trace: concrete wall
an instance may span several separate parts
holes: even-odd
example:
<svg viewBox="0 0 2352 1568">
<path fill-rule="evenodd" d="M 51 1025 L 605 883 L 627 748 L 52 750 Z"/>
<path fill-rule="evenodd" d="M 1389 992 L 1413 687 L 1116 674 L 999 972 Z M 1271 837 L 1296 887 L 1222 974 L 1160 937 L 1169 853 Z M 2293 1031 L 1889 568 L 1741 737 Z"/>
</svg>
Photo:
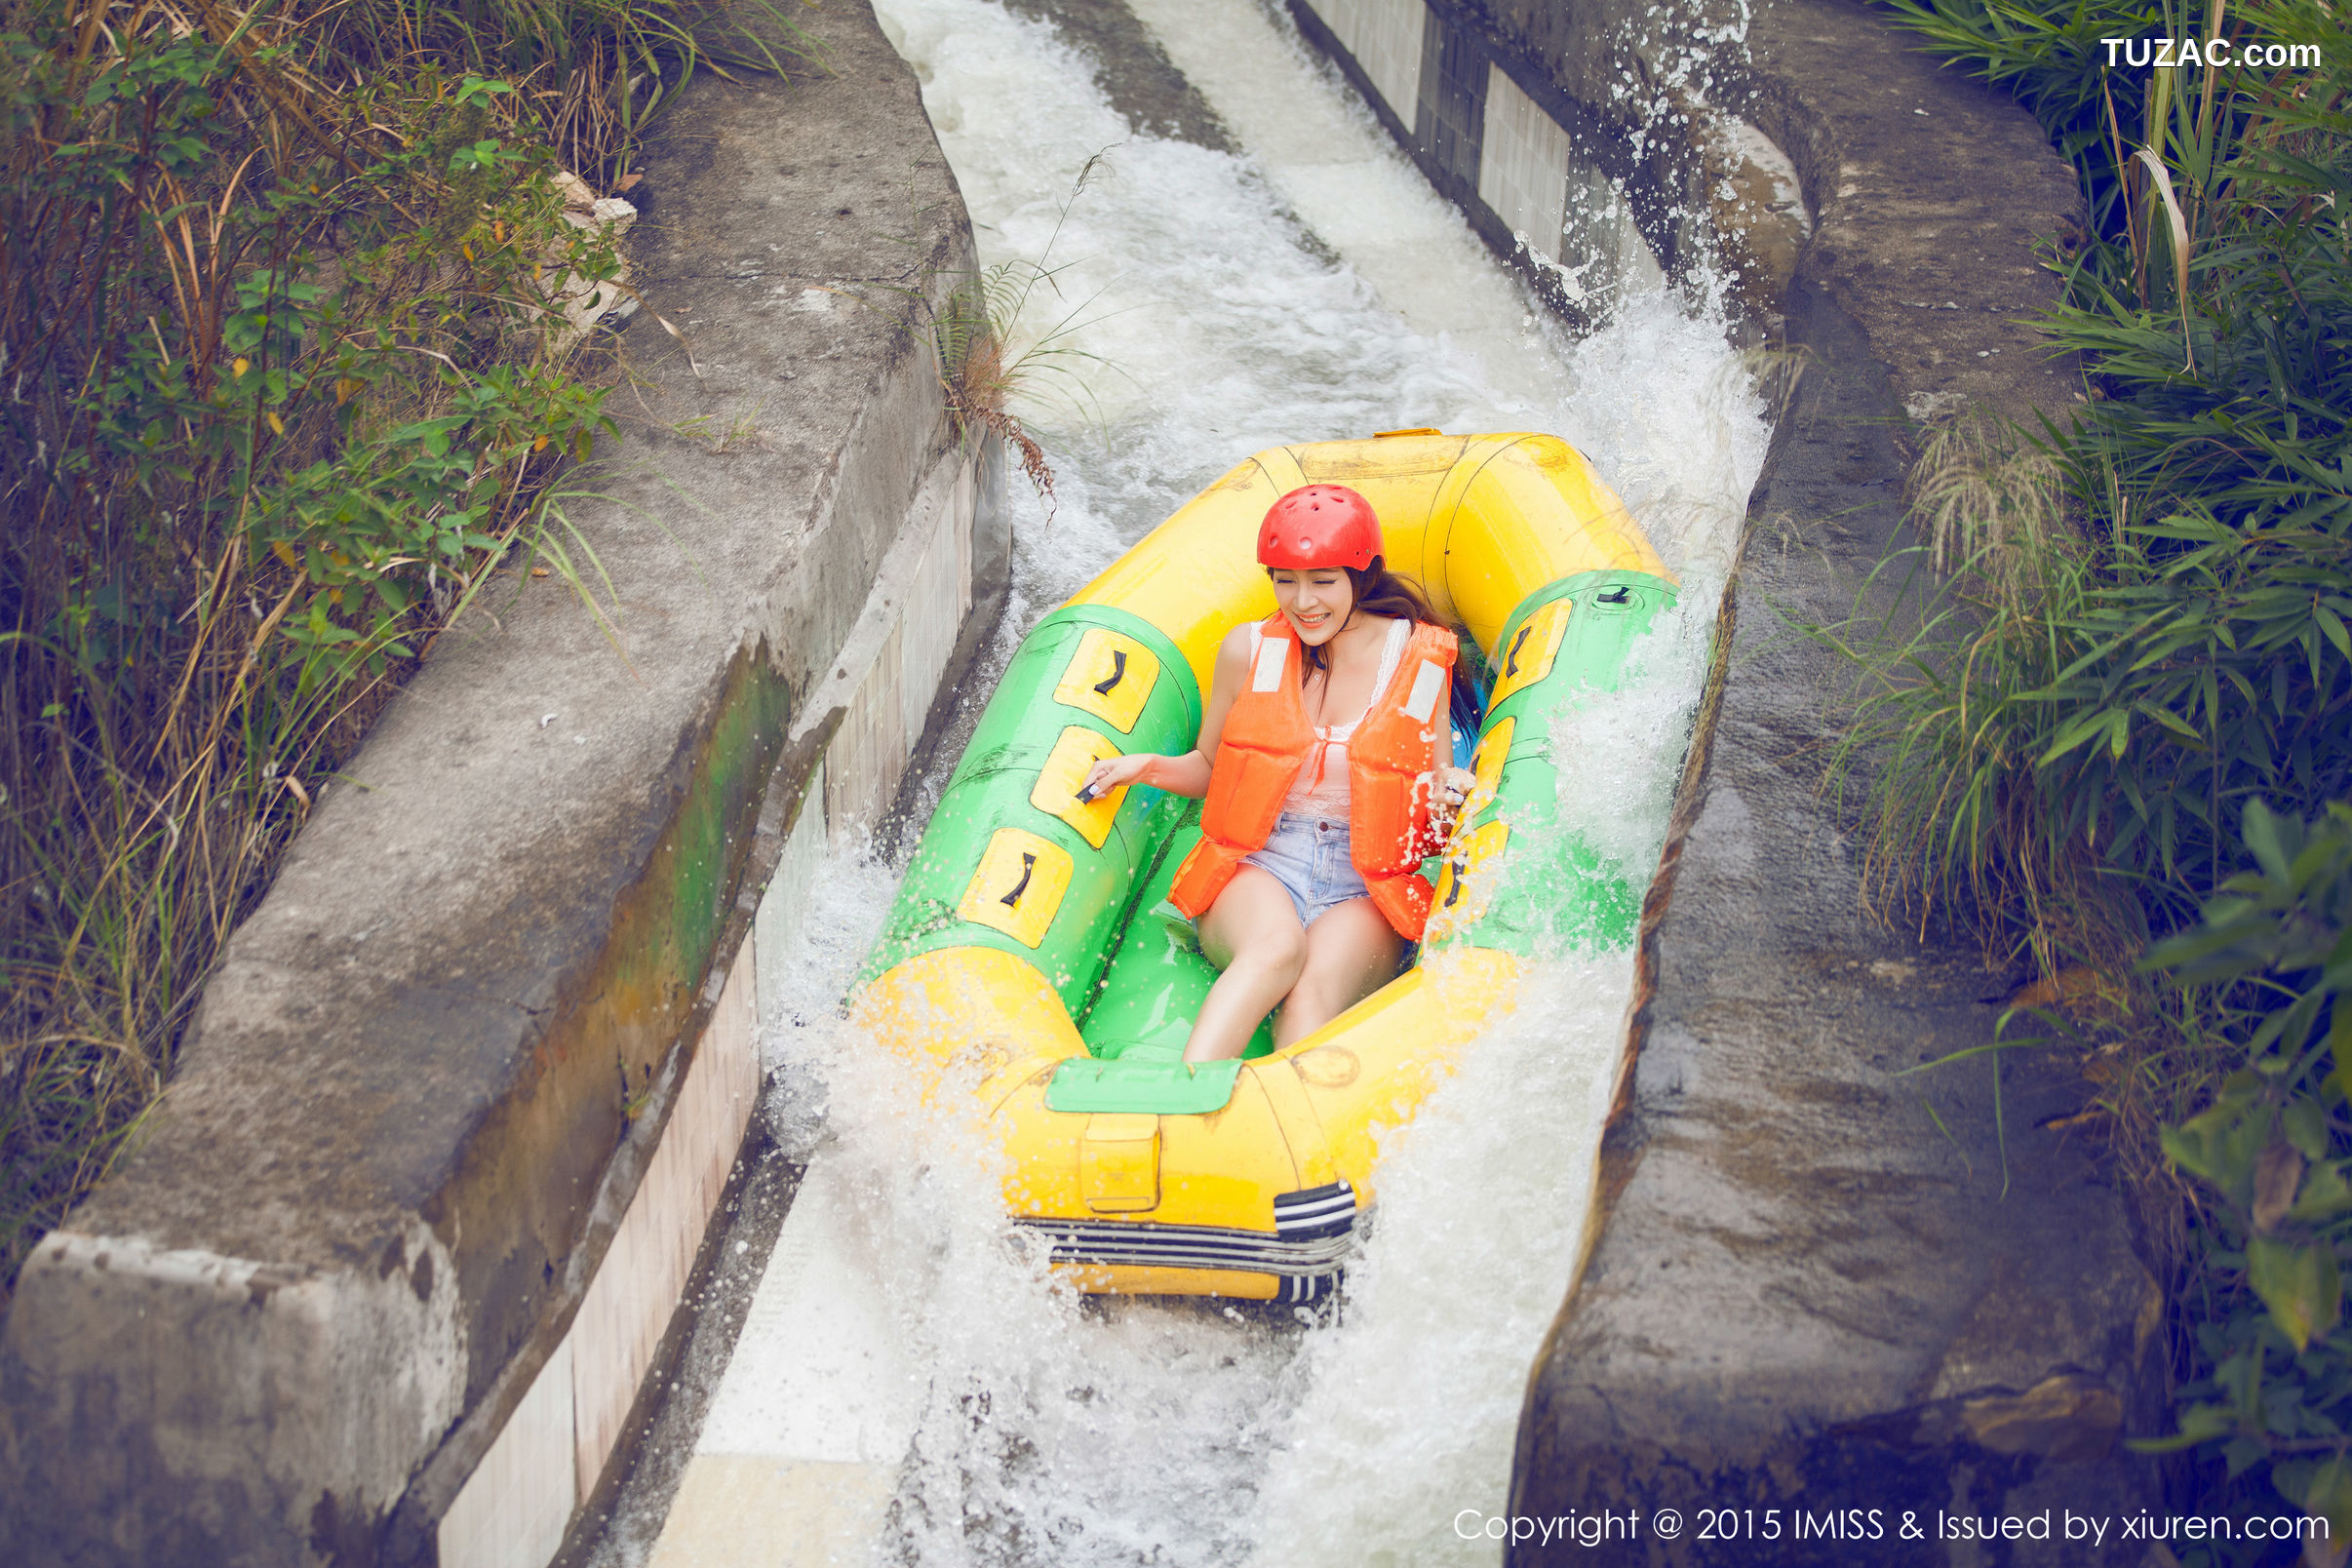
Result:
<svg viewBox="0 0 2352 1568">
<path fill-rule="evenodd" d="M 1717 52 L 1702 40 L 1735 24 L 1723 17 L 1677 7 L 1663 20 L 1648 9 L 1537 3 L 1500 12 L 1478 0 L 1288 0 L 1306 37 L 1334 59 L 1384 124 L 1496 251 L 1521 269 L 1555 309 L 1583 324 L 1603 321 L 1622 287 L 1653 287 L 1663 273 L 1688 280 L 1703 257 L 1733 282 L 1732 296 L 1759 326 L 1775 312 L 1810 221 L 1793 170 L 1773 139 L 1707 96 L 1718 85 L 1707 64 Z"/>
<path fill-rule="evenodd" d="M 600 620 L 555 576 L 506 576 L 433 653 L 326 798 L 209 986 L 172 1087 L 118 1168 L 27 1263 L 0 1342 L 0 1554 L 13 1563 L 438 1563 L 539 1568 L 599 1484 L 672 1322 L 758 1096 L 756 929 L 788 918 L 823 833 L 884 810 L 936 691 L 1004 573 L 1000 467 L 951 430 L 920 314 L 973 265 L 968 221 L 906 69 L 856 0 L 804 15 L 834 74 L 795 85 L 700 83 L 664 121 L 632 243 L 641 290 L 691 349 L 641 312 L 622 339 L 627 368 L 608 406 L 627 433 L 574 487 L 562 543 L 591 581 L 608 573 L 618 596 Z"/>
</svg>

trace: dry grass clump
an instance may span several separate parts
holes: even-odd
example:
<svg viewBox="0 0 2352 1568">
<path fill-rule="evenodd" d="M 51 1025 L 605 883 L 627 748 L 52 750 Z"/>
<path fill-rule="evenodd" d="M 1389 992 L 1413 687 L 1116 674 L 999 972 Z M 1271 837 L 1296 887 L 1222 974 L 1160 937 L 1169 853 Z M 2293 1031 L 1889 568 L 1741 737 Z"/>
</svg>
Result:
<svg viewBox="0 0 2352 1568">
<path fill-rule="evenodd" d="M 960 430 L 987 433 L 1009 445 L 1018 455 L 1021 470 L 1047 503 L 1049 518 L 1054 503 L 1053 475 L 1041 446 L 1008 408 L 1009 398 L 1022 387 L 1023 376 L 1018 361 L 1007 362 L 1003 330 L 991 318 L 992 283 L 1000 285 L 993 293 L 1002 294 L 1000 269 L 954 291 L 933 324 L 933 335 L 948 410 Z"/>
<path fill-rule="evenodd" d="M 950 413 L 961 430 L 992 434 L 1018 452 L 1021 469 L 1046 502 L 1050 519 L 1054 502 L 1053 475 L 1042 449 L 1010 405 L 1017 397 L 1037 407 L 1060 409 L 1081 424 L 1100 424 L 1089 374 L 1112 367 L 1099 356 L 1076 345 L 1077 334 L 1099 318 L 1085 315 L 1092 298 L 1071 300 L 1062 288 L 1070 263 L 1048 264 L 1072 208 L 1105 167 L 1105 153 L 1096 153 L 1079 168 L 1038 262 L 1018 260 L 997 263 L 963 279 L 928 316 L 926 324 Z M 1032 318 L 1049 299 L 1057 313 L 1045 324 Z"/>
<path fill-rule="evenodd" d="M 2010 597 L 2028 589 L 2036 559 L 2049 550 L 2066 548 L 2078 530 L 2067 515 L 2063 468 L 2047 449 L 2025 442 L 1980 412 L 1967 412 L 1929 431 L 1908 476 L 1908 502 L 1914 528 L 1926 537 L 1933 570 L 1948 574 L 1966 561 L 1987 575 L 1990 589 Z"/>
</svg>

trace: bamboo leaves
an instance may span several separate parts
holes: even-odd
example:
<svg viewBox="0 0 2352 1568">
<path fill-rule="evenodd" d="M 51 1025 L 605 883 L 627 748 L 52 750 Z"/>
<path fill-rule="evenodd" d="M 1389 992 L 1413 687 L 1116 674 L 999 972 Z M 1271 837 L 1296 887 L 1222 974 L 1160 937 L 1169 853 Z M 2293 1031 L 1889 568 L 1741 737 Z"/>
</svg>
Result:
<svg viewBox="0 0 2352 1568">
<path fill-rule="evenodd" d="M 2352 1346 L 2342 1338 L 2343 1264 L 2352 1251 L 2352 1137 L 2341 1124 L 2345 1065 L 2352 1064 L 2352 1009 L 2340 1004 L 2352 982 L 2352 805 L 2336 804 L 2309 823 L 2255 802 L 2245 810 L 2241 843 L 2252 865 L 2206 903 L 2199 925 L 2156 946 L 2147 962 L 2190 984 L 2215 987 L 2214 1014 L 2244 1048 L 2249 1065 L 2225 1080 L 2209 1109 L 2162 1135 L 2167 1156 L 2219 1200 L 2210 1219 L 2210 1267 L 2224 1284 L 2219 1314 L 2200 1333 L 2213 1372 L 2184 1390 L 2179 1440 L 2222 1444 L 2233 1471 L 2267 1462 L 2280 1493 L 2331 1517 L 2352 1503 L 2341 1467 L 2352 1448 Z M 2231 1305 L 2225 1282 L 2239 1279 L 2254 1301 Z"/>
<path fill-rule="evenodd" d="M 2193 372 L 2195 368 L 2194 342 L 2189 324 L 2190 294 L 2189 281 L 2190 241 L 2187 223 L 2175 193 L 2170 173 L 2160 158 L 2150 149 L 2142 148 L 2135 156 L 2147 170 L 2169 218 L 2176 298 L 2181 316 L 2183 341 L 2186 346 L 2186 369 Z"/>
<path fill-rule="evenodd" d="M 2248 1280 L 2270 1313 L 2270 1319 L 2298 1353 L 2307 1350 L 2314 1336 L 2323 1336 L 2334 1327 L 2340 1319 L 2341 1288 L 2334 1251 L 2319 1245 L 2297 1246 L 2258 1235 L 2247 1242 Z"/>
</svg>

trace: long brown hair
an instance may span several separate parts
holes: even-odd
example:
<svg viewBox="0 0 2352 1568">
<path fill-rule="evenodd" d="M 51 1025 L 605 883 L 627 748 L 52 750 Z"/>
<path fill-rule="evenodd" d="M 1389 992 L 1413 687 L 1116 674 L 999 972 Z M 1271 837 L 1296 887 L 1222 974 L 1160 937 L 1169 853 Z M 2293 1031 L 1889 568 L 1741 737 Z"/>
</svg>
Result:
<svg viewBox="0 0 2352 1568">
<path fill-rule="evenodd" d="M 1442 624 L 1423 590 L 1409 579 L 1389 571 L 1383 556 L 1375 556 L 1366 568 L 1343 567 L 1352 584 L 1353 596 L 1350 617 L 1357 611 L 1431 624 Z M 1310 647 L 1302 644 L 1302 681 L 1309 672 L 1327 672 L 1327 644 Z"/>
</svg>

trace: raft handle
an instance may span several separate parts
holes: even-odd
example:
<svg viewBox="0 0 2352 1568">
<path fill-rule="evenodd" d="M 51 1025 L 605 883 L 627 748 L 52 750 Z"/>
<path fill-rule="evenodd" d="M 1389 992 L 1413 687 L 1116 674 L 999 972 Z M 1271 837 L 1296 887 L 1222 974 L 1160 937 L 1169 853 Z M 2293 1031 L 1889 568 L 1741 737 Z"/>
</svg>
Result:
<svg viewBox="0 0 2352 1568">
<path fill-rule="evenodd" d="M 1128 656 L 1126 650 L 1113 648 L 1114 671 L 1107 679 L 1093 686 L 1092 689 L 1099 695 L 1106 695 L 1120 683 L 1126 672 Z"/>
<path fill-rule="evenodd" d="M 1514 677 L 1518 672 L 1518 661 L 1520 652 L 1533 628 L 1531 624 L 1523 624 L 1513 639 L 1509 651 L 1505 673 L 1506 677 Z"/>
</svg>

